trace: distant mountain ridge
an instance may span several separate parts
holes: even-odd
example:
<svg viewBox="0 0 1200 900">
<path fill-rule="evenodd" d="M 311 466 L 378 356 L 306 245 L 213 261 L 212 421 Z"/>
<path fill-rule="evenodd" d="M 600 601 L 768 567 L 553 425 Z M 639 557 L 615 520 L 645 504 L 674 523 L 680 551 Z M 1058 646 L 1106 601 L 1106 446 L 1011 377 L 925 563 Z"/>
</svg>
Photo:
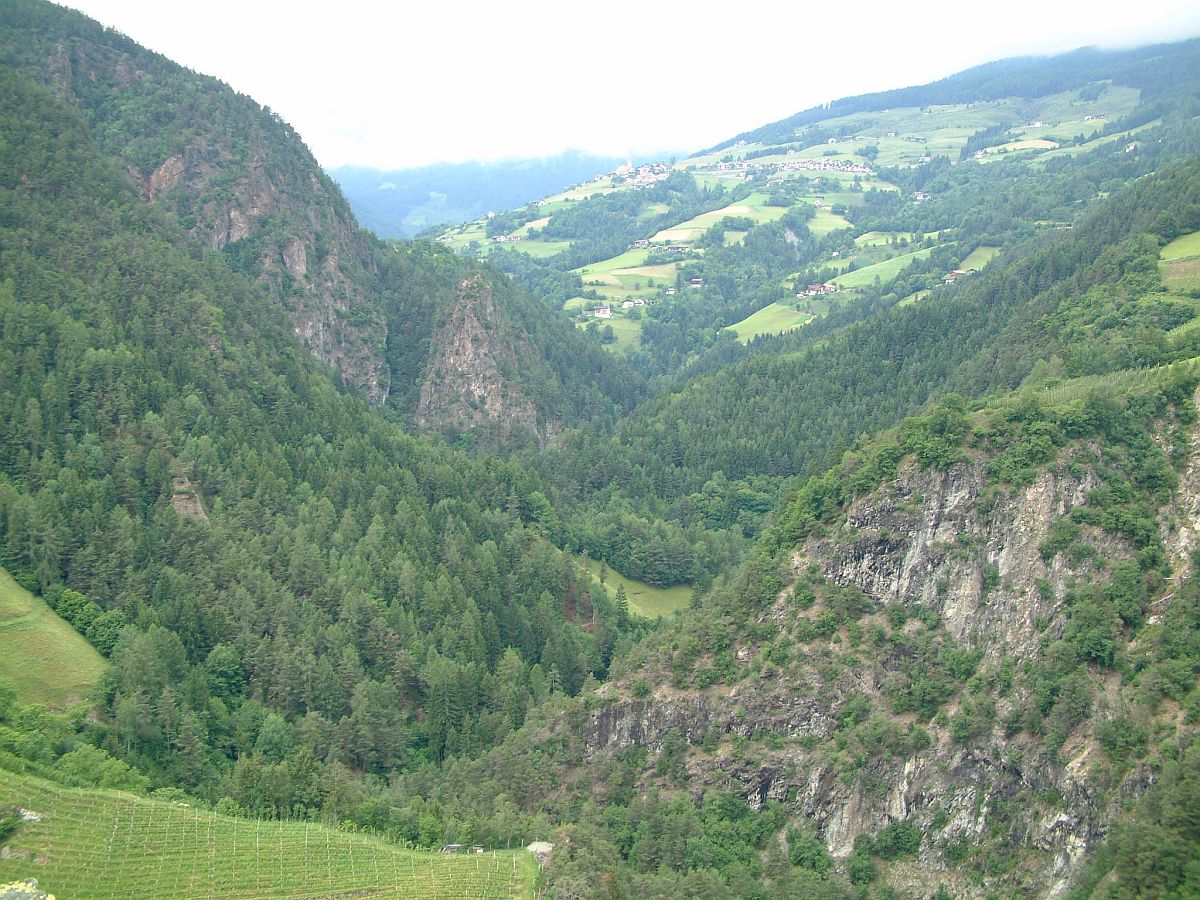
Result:
<svg viewBox="0 0 1200 900">
<path fill-rule="evenodd" d="M 1088 46 L 1069 53 L 1042 57 L 1016 57 L 982 64 L 931 83 L 847 97 L 810 108 L 783 119 L 740 134 L 693 155 L 698 156 L 728 147 L 740 142 L 780 143 L 792 139 L 797 128 L 841 116 L 900 107 L 977 102 L 1013 97 L 1036 97 L 1078 88 L 1095 81 L 1109 79 L 1138 88 L 1151 95 L 1169 92 L 1195 91 L 1197 77 L 1192 63 L 1200 38 L 1177 43 L 1153 45 L 1124 50 L 1103 50 Z"/>
<path fill-rule="evenodd" d="M 358 220 L 381 238 L 409 238 L 436 225 L 457 224 L 479 218 L 489 211 L 511 209 L 613 169 L 626 160 L 571 150 L 541 159 L 519 159 L 490 162 L 444 163 L 408 169 L 386 170 L 346 165 L 328 170 L 328 174 L 340 185 Z"/>
</svg>

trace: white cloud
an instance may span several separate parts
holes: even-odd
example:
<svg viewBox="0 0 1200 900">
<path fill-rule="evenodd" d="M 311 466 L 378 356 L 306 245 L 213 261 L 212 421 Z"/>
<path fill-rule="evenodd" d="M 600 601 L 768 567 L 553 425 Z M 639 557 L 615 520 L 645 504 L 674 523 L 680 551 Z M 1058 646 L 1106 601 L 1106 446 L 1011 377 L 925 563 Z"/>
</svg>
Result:
<svg viewBox="0 0 1200 900">
<path fill-rule="evenodd" d="M 1144 2 L 1012 0 L 1000 5 L 951 2 L 830 4 L 826 13 L 816 4 L 652 4 L 627 0 L 599 3 L 526 0 L 385 5 L 355 0 L 320 7 L 291 2 L 210 0 L 201 7 L 157 0 L 68 0 L 69 4 L 195 70 L 216 76 L 278 112 L 296 127 L 324 166 L 350 163 L 388 168 L 442 161 L 548 155 L 570 147 L 616 155 L 670 149 L 689 151 L 836 97 L 924 82 L 1004 56 L 1055 52 L 1091 44 L 1117 47 L 1200 34 L 1200 5 L 1191 0 Z"/>
</svg>

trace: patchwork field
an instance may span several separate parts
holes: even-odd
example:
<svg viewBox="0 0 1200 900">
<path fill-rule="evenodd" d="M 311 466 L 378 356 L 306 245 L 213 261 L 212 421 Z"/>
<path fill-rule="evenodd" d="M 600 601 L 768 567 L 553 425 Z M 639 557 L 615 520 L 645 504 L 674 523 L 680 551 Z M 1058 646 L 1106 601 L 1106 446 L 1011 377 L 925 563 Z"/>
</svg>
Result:
<svg viewBox="0 0 1200 900">
<path fill-rule="evenodd" d="M 0 567 L 0 676 L 16 686 L 20 700 L 27 703 L 40 703 L 54 709 L 63 709 L 72 702 L 86 697 L 107 665 L 103 656 L 42 600 L 20 587 L 4 569 Z"/>
<path fill-rule="evenodd" d="M 782 217 L 788 210 L 784 207 L 767 206 L 766 202 L 769 197 L 767 193 L 757 192 L 736 203 L 700 215 L 667 229 L 661 230 L 650 239 L 656 242 L 669 242 L 688 243 L 694 240 L 725 217 L 743 217 L 751 219 L 757 224 L 774 221 Z"/>
<path fill-rule="evenodd" d="M 772 303 L 726 329 L 734 332 L 742 343 L 746 343 L 758 336 L 768 334 L 778 334 L 803 326 L 813 319 L 812 315 L 782 303 Z"/>
<path fill-rule="evenodd" d="M 489 851 L 483 854 L 445 854 L 413 851 L 361 834 L 346 833 L 314 824 L 238 819 L 118 792 L 74 789 L 0 769 L 0 808 L 17 806 L 35 813 L 41 820 L 26 822 L 8 842 L 0 859 L 0 883 L 36 876 L 41 888 L 64 898 L 175 898 L 344 897 L 507 900 L 533 897 L 537 871 L 534 857 L 525 851 Z"/>
<path fill-rule="evenodd" d="M 668 616 L 687 606 L 690 601 L 692 590 L 687 584 L 666 588 L 659 588 L 629 578 L 609 568 L 606 575 L 604 586 L 614 597 L 618 586 L 624 586 L 631 613 L 648 618 L 656 618 L 660 616 Z M 601 562 L 588 559 L 587 568 L 598 580 L 600 572 Z"/>
</svg>

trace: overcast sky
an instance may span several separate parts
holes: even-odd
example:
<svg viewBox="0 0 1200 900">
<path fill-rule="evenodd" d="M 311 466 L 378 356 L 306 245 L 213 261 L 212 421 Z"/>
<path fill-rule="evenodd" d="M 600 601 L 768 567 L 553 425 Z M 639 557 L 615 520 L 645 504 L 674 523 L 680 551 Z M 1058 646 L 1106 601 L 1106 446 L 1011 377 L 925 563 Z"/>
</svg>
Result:
<svg viewBox="0 0 1200 900">
<path fill-rule="evenodd" d="M 162 0 L 68 0 L 70 5 L 184 65 L 219 78 L 273 109 L 294 125 L 326 168 L 347 164 L 399 168 L 437 162 L 544 156 L 570 148 L 615 155 L 694 150 L 837 97 L 926 82 L 999 57 L 1064 51 L 1086 45 L 1125 46 L 1200 36 L 1200 3 L 1195 0 L 1007 0 L 1001 3 L 926 0 L 846 3 L 826 0 L 751 3 L 554 0 L 369 2 L 353 0 L 321 5 L 273 0 L 208 0 L 201 4 Z"/>
</svg>

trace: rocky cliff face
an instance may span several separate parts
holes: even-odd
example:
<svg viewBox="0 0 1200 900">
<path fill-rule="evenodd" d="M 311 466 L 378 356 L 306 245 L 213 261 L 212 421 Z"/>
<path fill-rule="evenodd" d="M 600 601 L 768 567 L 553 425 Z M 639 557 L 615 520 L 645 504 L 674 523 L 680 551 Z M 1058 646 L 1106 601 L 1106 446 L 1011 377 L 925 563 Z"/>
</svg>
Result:
<svg viewBox="0 0 1200 900">
<path fill-rule="evenodd" d="M 657 755 L 682 746 L 686 775 L 676 781 L 696 794 L 713 787 L 735 791 L 756 807 L 772 799 L 815 825 L 833 856 L 846 859 L 858 839 L 903 819 L 917 826 L 925 837 L 918 858 L 888 866 L 891 885 L 926 895 L 940 883 L 955 896 L 985 896 L 996 890 L 1051 897 L 1062 895 L 1084 856 L 1107 832 L 1116 813 L 1151 783 L 1145 767 L 1113 772 L 1093 734 L 1093 725 L 1124 703 L 1117 674 L 1092 667 L 1095 706 L 1070 728 L 1056 754 L 1014 722 L 1015 710 L 1029 698 L 1004 680 L 1043 653 L 1067 626 L 1071 589 L 1103 579 L 1132 552 L 1126 542 L 1090 527 L 1083 529 L 1094 553 L 1046 552 L 1054 523 L 1084 504 L 1101 479 L 1091 464 L 1096 447 L 1074 447 L 1024 487 L 990 485 L 982 455 L 943 470 L 923 470 L 909 459 L 892 481 L 850 503 L 836 526 L 817 532 L 792 552 L 790 582 L 731 653 L 733 664 L 751 676 L 699 690 L 669 686 L 661 670 L 651 697 L 634 697 L 619 684 L 606 685 L 584 728 L 585 751 L 594 757 L 638 745 Z M 979 659 L 970 688 L 958 690 L 935 718 L 899 711 L 893 701 L 923 675 L 922 642 Z M 1191 459 L 1172 503 L 1162 511 L 1163 541 L 1180 566 L 1194 541 L 1200 497 L 1200 455 L 1193 431 Z M 869 612 L 852 624 L 829 627 L 831 609 L 857 602 Z M 960 863 L 966 847 L 978 848 L 977 859 L 1006 858 L 1005 866 L 971 872 Z M 1150 607 L 1160 615 L 1169 595 Z M 656 781 L 648 769 L 641 786 Z M 866 721 L 857 733 L 847 725 Z"/>
<path fill-rule="evenodd" d="M 561 429 L 561 423 L 543 420 L 533 402 L 523 391 L 516 377 L 521 363 L 517 355 L 535 352 L 514 336 L 501 318 L 492 286 L 483 275 L 473 275 L 459 283 L 457 298 L 432 337 L 429 361 L 417 406 L 416 421 L 423 427 L 445 431 L 475 431 L 494 436 L 504 443 L 531 439 L 542 445 Z"/>
<path fill-rule="evenodd" d="M 375 270 L 372 255 L 343 198 L 290 127 L 269 111 L 215 81 L 178 68 L 115 34 L 86 23 L 77 34 L 65 34 L 56 39 L 39 32 L 43 57 L 32 73 L 47 81 L 59 96 L 75 104 L 95 123 L 98 139 L 126 162 L 127 172 L 146 200 L 174 213 L 204 252 L 234 251 L 238 269 L 265 282 L 290 315 L 296 335 L 313 354 L 334 368 L 346 382 L 363 389 L 376 404 L 387 401 L 390 374 L 383 358 L 387 327 L 368 283 Z M 138 111 L 152 106 L 156 115 L 146 118 Z"/>
</svg>

